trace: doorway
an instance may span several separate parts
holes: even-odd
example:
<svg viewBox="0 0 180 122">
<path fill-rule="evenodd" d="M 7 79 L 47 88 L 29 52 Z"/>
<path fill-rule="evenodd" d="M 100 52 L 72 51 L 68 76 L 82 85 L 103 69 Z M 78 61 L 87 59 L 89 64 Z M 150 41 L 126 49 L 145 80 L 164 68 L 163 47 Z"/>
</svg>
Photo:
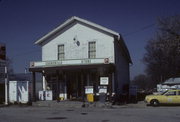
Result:
<svg viewBox="0 0 180 122">
<path fill-rule="evenodd" d="M 77 71 L 79 72 L 75 71 L 77 72 L 68 72 L 67 75 L 67 95 L 68 99 L 73 100 L 81 100 L 82 98 L 82 91 L 84 91 L 83 88 L 83 84 L 81 72 Z"/>
</svg>

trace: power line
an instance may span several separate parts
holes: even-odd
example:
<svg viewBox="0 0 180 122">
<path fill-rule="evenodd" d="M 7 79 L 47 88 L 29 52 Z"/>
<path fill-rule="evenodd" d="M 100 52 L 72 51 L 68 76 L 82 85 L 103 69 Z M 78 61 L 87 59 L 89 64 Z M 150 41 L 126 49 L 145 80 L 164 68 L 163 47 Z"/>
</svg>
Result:
<svg viewBox="0 0 180 122">
<path fill-rule="evenodd" d="M 126 37 L 130 35 L 132 35 L 139 32 L 146 30 L 154 26 L 155 24 L 156 23 L 151 23 L 153 24 L 150 24 L 146 26 L 145 26 L 140 29 L 136 31 L 125 34 L 124 37 Z"/>
</svg>

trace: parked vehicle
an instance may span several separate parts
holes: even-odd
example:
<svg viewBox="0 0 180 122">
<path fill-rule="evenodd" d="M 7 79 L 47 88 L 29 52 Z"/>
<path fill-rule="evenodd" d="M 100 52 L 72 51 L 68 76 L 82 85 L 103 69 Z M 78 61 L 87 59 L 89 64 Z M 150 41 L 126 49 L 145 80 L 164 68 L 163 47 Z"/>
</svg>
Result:
<svg viewBox="0 0 180 122">
<path fill-rule="evenodd" d="M 149 95 L 145 97 L 145 101 L 147 104 L 148 105 L 157 106 L 161 104 L 180 104 L 180 89 L 176 90 L 168 90 L 162 93 L 163 94 L 155 95 Z"/>
</svg>

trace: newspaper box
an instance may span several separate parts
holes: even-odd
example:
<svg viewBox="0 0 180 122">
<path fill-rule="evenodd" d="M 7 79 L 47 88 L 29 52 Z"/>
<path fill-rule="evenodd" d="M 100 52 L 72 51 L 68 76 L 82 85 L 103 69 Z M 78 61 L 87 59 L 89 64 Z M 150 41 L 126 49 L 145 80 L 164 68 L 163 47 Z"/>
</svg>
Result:
<svg viewBox="0 0 180 122">
<path fill-rule="evenodd" d="M 93 93 L 94 91 L 93 88 L 94 90 L 93 86 L 85 86 L 85 92 L 87 99 L 88 102 L 94 102 L 94 96 Z"/>
<path fill-rule="evenodd" d="M 39 91 L 39 100 L 53 100 L 52 93 L 52 91 L 50 90 L 46 91 Z"/>
<path fill-rule="evenodd" d="M 46 100 L 53 100 L 52 92 L 53 91 L 49 90 L 45 92 Z"/>
</svg>

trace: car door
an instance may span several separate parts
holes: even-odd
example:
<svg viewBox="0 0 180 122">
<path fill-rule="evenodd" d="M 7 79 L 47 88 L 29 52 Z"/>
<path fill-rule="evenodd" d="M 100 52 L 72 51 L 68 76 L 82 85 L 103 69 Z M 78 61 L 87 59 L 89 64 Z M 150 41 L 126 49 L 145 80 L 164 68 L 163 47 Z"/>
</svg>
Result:
<svg viewBox="0 0 180 122">
<path fill-rule="evenodd" d="M 176 91 L 169 91 L 165 93 L 164 96 L 164 101 L 163 99 L 164 102 L 162 103 L 169 104 L 176 104 L 177 103 L 176 99 L 177 99 Z"/>
<path fill-rule="evenodd" d="M 180 91 L 177 91 L 177 100 L 176 98 L 177 104 L 180 104 Z"/>
</svg>

